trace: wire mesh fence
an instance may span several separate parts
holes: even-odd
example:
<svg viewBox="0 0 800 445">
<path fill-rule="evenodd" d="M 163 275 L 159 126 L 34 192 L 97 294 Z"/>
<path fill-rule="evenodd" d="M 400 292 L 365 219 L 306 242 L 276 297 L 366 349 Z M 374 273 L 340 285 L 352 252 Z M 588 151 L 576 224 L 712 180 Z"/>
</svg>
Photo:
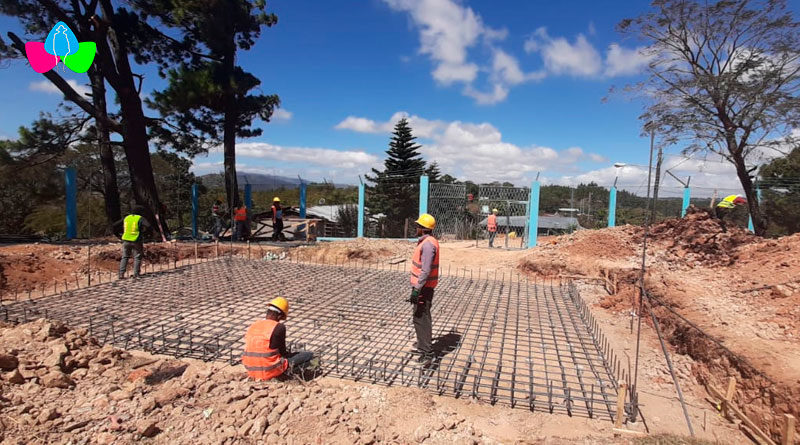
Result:
<svg viewBox="0 0 800 445">
<path fill-rule="evenodd" d="M 428 212 L 435 216 L 437 224 L 434 234 L 438 239 L 474 239 L 477 233 L 479 218 L 468 207 L 467 190 L 465 184 L 430 183 L 429 188 Z"/>
<path fill-rule="evenodd" d="M 496 208 L 497 212 L 497 232 L 502 235 L 503 247 L 523 247 L 529 235 L 529 223 L 530 209 L 529 205 L 530 189 L 526 187 L 480 186 L 477 201 L 479 214 L 482 219 L 477 223 L 481 229 L 479 239 L 487 236 L 488 217 Z"/>
</svg>

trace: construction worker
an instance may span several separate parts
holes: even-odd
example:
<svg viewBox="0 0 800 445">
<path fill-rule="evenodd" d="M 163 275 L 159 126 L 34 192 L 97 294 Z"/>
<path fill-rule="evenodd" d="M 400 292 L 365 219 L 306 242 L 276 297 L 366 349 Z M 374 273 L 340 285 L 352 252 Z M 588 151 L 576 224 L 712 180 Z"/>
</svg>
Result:
<svg viewBox="0 0 800 445">
<path fill-rule="evenodd" d="M 223 218 L 222 203 L 220 199 L 216 199 L 212 207 L 211 212 L 213 224 L 212 232 L 214 241 L 217 241 L 222 230 L 223 222 Z"/>
<path fill-rule="evenodd" d="M 723 232 L 726 232 L 725 218 L 729 216 L 735 210 L 736 206 L 744 205 L 748 202 L 743 196 L 734 194 L 735 195 L 728 195 L 717 204 L 715 208 L 715 215 L 720 222 Z"/>
<path fill-rule="evenodd" d="M 247 237 L 247 224 L 248 220 L 247 209 L 244 204 L 240 204 L 234 211 L 235 231 L 234 229 L 233 239 L 234 241 L 245 240 Z"/>
<path fill-rule="evenodd" d="M 489 248 L 493 247 L 493 243 L 497 232 L 497 219 L 498 209 L 494 208 L 496 209 L 492 209 L 492 214 L 489 215 L 487 221 L 487 229 L 489 233 Z"/>
<path fill-rule="evenodd" d="M 437 224 L 435 218 L 431 215 L 426 213 L 421 215 L 416 221 L 419 240 L 412 256 L 410 281 L 412 287 L 411 294 L 408 300 L 412 305 L 413 321 L 417 339 L 416 349 L 420 353 L 419 362 L 429 362 L 433 355 L 432 344 L 432 328 L 431 309 L 434 290 L 438 283 L 440 255 L 439 241 L 431 234 Z"/>
<path fill-rule="evenodd" d="M 120 236 L 119 231 L 115 229 L 122 224 L 123 230 L 121 237 L 123 242 L 121 258 L 118 275 L 119 279 L 124 279 L 127 267 L 127 264 L 132 252 L 134 260 L 133 269 L 133 278 L 139 278 L 143 252 L 142 232 L 146 230 L 148 231 L 153 228 L 148 221 L 142 216 L 144 212 L 144 207 L 137 205 L 132 208 L 131 213 L 120 220 L 114 223 L 115 233 Z"/>
<path fill-rule="evenodd" d="M 279 197 L 273 197 L 273 203 L 271 208 L 272 212 L 272 220 L 273 228 L 272 241 L 279 241 L 282 234 L 283 226 L 283 212 L 281 206 Z"/>
<path fill-rule="evenodd" d="M 245 347 L 242 357 L 242 362 L 247 370 L 249 376 L 258 380 L 268 380 L 279 376 L 285 373 L 290 374 L 309 365 L 314 356 L 311 352 L 303 351 L 292 354 L 287 352 L 285 343 L 286 335 L 285 325 L 280 322 L 287 318 L 289 310 L 288 301 L 282 297 L 278 297 L 271 300 L 267 310 L 266 319 L 254 322 L 247 330 L 245 336 Z"/>
</svg>

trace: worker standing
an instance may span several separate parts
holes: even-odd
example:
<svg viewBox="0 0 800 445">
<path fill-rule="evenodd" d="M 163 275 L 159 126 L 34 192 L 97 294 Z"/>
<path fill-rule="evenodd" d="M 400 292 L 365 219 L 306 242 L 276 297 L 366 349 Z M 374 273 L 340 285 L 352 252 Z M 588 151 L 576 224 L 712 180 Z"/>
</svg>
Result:
<svg viewBox="0 0 800 445">
<path fill-rule="evenodd" d="M 493 244 L 497 231 L 497 219 L 498 209 L 492 209 L 492 214 L 489 215 L 487 219 L 487 230 L 489 233 L 489 247 L 492 248 Z"/>
<path fill-rule="evenodd" d="M 432 342 L 432 327 L 431 308 L 435 288 L 438 284 L 440 255 L 439 241 L 431 234 L 436 225 L 435 217 L 427 213 L 421 215 L 416 221 L 419 239 L 412 257 L 410 282 L 412 286 L 411 296 L 407 300 L 412 304 L 413 322 L 417 339 L 417 350 L 420 354 L 419 362 L 429 362 L 433 355 Z"/>
<path fill-rule="evenodd" d="M 746 204 L 747 200 L 742 196 L 734 194 L 726 196 L 723 200 L 719 202 L 715 208 L 715 216 L 720 222 L 723 232 L 727 232 L 725 221 L 726 218 L 735 210 L 736 206 Z"/>
<path fill-rule="evenodd" d="M 223 219 L 223 214 L 221 206 L 222 204 L 221 200 L 217 199 L 212 206 L 211 213 L 213 225 L 212 232 L 214 241 L 218 241 L 219 235 L 222 231 Z"/>
<path fill-rule="evenodd" d="M 133 266 L 133 278 L 139 278 L 143 252 L 143 231 L 152 229 L 150 223 L 143 216 L 144 208 L 136 204 L 129 215 L 114 223 L 115 231 L 119 236 L 119 232 L 115 230 L 121 223 L 123 228 L 121 238 L 123 242 L 121 258 L 118 275 L 119 279 L 124 279 L 127 268 L 128 261 L 132 253 L 134 261 Z"/>
<path fill-rule="evenodd" d="M 283 211 L 281 206 L 279 197 L 273 197 L 272 212 L 272 218 L 273 228 L 272 241 L 279 241 L 282 234 L 283 226 Z"/>
<path fill-rule="evenodd" d="M 245 347 L 242 357 L 242 362 L 250 377 L 259 380 L 268 380 L 279 376 L 285 373 L 290 374 L 309 365 L 313 357 L 313 353 L 305 351 L 290 354 L 285 347 L 286 331 L 285 325 L 280 322 L 287 318 L 289 310 L 288 301 L 282 297 L 277 297 L 270 301 L 265 319 L 254 322 L 247 330 L 245 336 Z"/>
<path fill-rule="evenodd" d="M 244 204 L 240 204 L 240 206 L 236 208 L 234 212 L 235 228 L 233 238 L 234 241 L 245 240 L 247 237 L 247 224 L 248 220 L 247 213 L 247 209 Z"/>
</svg>

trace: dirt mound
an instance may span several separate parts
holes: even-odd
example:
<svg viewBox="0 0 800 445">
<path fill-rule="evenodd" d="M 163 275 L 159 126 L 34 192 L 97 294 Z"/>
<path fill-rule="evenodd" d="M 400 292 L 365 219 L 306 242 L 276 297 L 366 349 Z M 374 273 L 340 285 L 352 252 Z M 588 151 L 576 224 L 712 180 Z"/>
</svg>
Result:
<svg viewBox="0 0 800 445">
<path fill-rule="evenodd" d="M 652 226 L 650 230 L 653 241 L 664 245 L 670 254 L 687 261 L 712 266 L 729 266 L 736 260 L 736 249 L 741 246 L 753 243 L 761 239 L 745 229 L 729 225 L 726 230 L 717 218 L 712 216 L 710 211 L 690 206 L 685 217 L 669 219 Z"/>
</svg>

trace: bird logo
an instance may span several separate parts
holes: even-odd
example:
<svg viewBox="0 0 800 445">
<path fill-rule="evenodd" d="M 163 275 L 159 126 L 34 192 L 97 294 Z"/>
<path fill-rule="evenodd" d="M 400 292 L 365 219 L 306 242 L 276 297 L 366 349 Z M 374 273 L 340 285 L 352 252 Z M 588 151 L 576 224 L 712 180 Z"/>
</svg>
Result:
<svg viewBox="0 0 800 445">
<path fill-rule="evenodd" d="M 26 55 L 31 66 L 36 73 L 44 73 L 56 67 L 60 60 L 66 67 L 77 73 L 86 73 L 93 62 L 96 52 L 96 42 L 78 42 L 77 38 L 74 33 L 64 22 L 60 21 L 52 28 L 44 42 L 26 42 L 25 47 Z"/>
</svg>

